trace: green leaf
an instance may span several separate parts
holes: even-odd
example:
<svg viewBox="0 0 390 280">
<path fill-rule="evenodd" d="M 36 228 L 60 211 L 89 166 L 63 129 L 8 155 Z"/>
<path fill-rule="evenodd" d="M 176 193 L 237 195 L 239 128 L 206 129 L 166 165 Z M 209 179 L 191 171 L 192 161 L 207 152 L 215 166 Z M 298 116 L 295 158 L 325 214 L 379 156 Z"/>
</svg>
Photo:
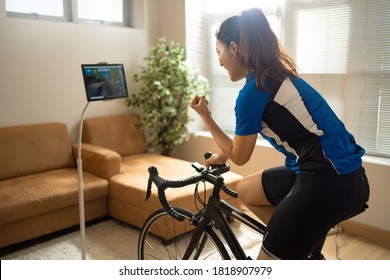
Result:
<svg viewBox="0 0 390 280">
<path fill-rule="evenodd" d="M 207 95 L 209 91 L 209 85 L 208 80 L 200 75 L 197 70 L 189 66 L 185 60 L 185 49 L 183 45 L 174 42 L 168 43 L 163 36 L 150 51 L 148 56 L 144 58 L 146 65 L 138 67 L 141 71 L 133 76 L 133 81 L 141 85 L 140 90 L 132 95 L 125 101 L 125 105 L 142 110 L 141 119 L 141 128 L 145 129 L 149 149 L 153 152 L 168 155 L 178 145 L 188 140 L 190 134 L 187 129 L 187 124 L 190 119 L 188 116 L 188 104 L 194 94 L 203 95 Z"/>
</svg>

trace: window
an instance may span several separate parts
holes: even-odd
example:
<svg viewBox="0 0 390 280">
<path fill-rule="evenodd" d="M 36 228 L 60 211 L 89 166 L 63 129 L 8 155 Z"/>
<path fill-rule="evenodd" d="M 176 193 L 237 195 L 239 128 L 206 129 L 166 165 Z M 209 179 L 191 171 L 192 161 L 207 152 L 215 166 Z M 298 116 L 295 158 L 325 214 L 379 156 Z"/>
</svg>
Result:
<svg viewBox="0 0 390 280">
<path fill-rule="evenodd" d="M 358 143 L 366 149 L 366 154 L 390 157 L 390 23 L 388 15 L 390 14 L 390 1 L 384 0 L 291 0 L 281 1 L 250 1 L 250 7 L 258 6 L 262 8 L 276 33 L 281 40 L 288 53 L 292 56 L 299 68 L 300 75 L 323 95 L 350 132 L 356 137 Z M 235 99 L 242 84 L 231 82 L 224 70 L 220 69 L 215 52 L 215 30 L 225 18 L 246 8 L 245 4 L 239 7 L 225 1 L 206 1 L 198 16 L 198 36 L 191 36 L 204 38 L 201 45 L 187 43 L 189 50 L 187 52 L 198 64 L 210 82 L 212 90 L 210 99 L 213 107 L 213 116 L 225 131 L 233 133 L 235 126 L 234 111 Z M 190 55 L 200 46 L 206 48 L 207 52 Z M 209 2 L 215 2 L 217 8 L 210 9 Z M 246 4 L 244 0 L 233 3 Z"/>
<path fill-rule="evenodd" d="M 275 0 L 271 1 L 267 0 L 211 0 L 186 0 L 186 7 L 188 20 L 187 29 L 187 57 L 191 64 L 200 69 L 202 74 L 208 77 L 212 89 L 210 103 L 215 121 L 227 132 L 233 132 L 235 128 L 235 116 L 234 112 L 235 100 L 238 92 L 243 86 L 245 81 L 232 83 L 224 69 L 220 67 L 215 49 L 215 34 L 221 22 L 228 17 L 241 11 L 253 7 L 261 7 L 265 13 L 274 31 L 279 35 L 280 29 L 280 18 L 281 0 Z"/>
<path fill-rule="evenodd" d="M 127 5 L 128 1 L 118 0 L 76 0 L 77 3 L 75 11 L 75 21 L 113 24 L 120 25 L 125 25 L 128 20 L 127 15 L 123 12 L 128 10 Z"/>
<path fill-rule="evenodd" d="M 321 92 L 338 115 L 344 122 L 347 128 L 356 138 L 358 143 L 364 147 L 368 154 L 390 157 L 390 22 L 388 16 L 390 12 L 390 2 L 385 0 L 361 0 L 357 1 L 339 0 L 290 0 L 285 3 L 284 43 L 288 51 L 293 57 L 299 68 L 301 76 Z"/>
<path fill-rule="evenodd" d="M 71 21 L 89 23 L 106 24 L 124 26 L 129 26 L 130 0 L 6 0 L 6 10 L 8 16 L 45 19 Z"/>
<path fill-rule="evenodd" d="M 10 16 L 19 16 L 35 18 L 41 18 L 46 19 L 50 18 L 57 19 L 66 19 L 66 13 L 64 7 L 64 0 L 5 0 L 7 14 Z"/>
</svg>

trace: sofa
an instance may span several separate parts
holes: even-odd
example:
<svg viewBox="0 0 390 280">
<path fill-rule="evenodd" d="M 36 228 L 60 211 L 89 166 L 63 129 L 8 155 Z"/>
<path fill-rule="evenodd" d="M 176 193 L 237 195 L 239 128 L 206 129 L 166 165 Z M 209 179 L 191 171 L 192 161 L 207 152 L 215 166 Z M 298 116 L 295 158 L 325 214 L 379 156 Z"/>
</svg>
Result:
<svg viewBox="0 0 390 280">
<path fill-rule="evenodd" d="M 4 247 L 71 227 L 79 224 L 78 183 L 77 169 L 71 141 L 69 137 L 67 125 L 60 123 L 47 123 L 43 124 L 24 125 L 0 128 L 0 248 Z M 109 191 L 109 182 L 99 170 L 107 170 L 103 165 L 98 169 L 89 168 L 90 172 L 84 172 L 85 205 L 86 221 L 93 220 L 107 215 L 107 198 Z M 108 161 L 103 162 L 109 165 Z"/>
<path fill-rule="evenodd" d="M 144 131 L 139 129 L 140 117 L 136 114 L 119 115 L 98 117 L 85 119 L 82 138 L 83 144 L 87 143 L 90 147 L 100 147 L 116 152 L 120 158 L 120 169 L 118 173 L 109 178 L 108 211 L 109 216 L 134 226 L 140 228 L 150 214 L 161 207 L 157 193 L 157 188 L 153 185 L 151 199 L 145 201 L 147 183 L 148 179 L 148 167 L 153 165 L 157 168 L 161 176 L 170 180 L 181 179 L 197 174 L 190 162 L 175 158 L 148 153 Z M 180 189 L 166 189 L 166 197 L 172 206 L 185 208 L 192 211 L 197 210 L 194 201 L 194 186 L 188 186 Z M 235 191 L 238 182 L 242 177 L 236 173 L 228 172 L 223 175 L 225 184 Z M 221 192 L 221 198 L 240 208 L 240 201 Z M 212 186 L 207 183 L 206 190 L 206 197 L 210 193 Z M 156 234 L 165 239 L 170 237 L 161 232 Z M 179 226 L 175 225 L 177 235 L 184 233 L 179 231 Z M 203 196 L 204 191 L 201 187 L 199 194 Z"/>
<path fill-rule="evenodd" d="M 0 128 L 0 248 L 4 247 L 71 227 L 79 224 L 78 179 L 76 162 L 78 151 L 78 143 L 71 143 L 67 127 L 64 123 L 44 123 Z M 120 115 L 90 118 L 84 120 L 81 151 L 85 207 L 85 220 L 89 221 L 108 216 L 140 228 L 148 216 L 161 206 L 157 198 L 156 188 L 154 188 L 151 198 L 145 202 L 148 175 L 147 168 L 151 165 L 155 165 L 166 179 L 178 179 L 196 174 L 189 161 L 148 153 L 147 146 L 143 130 L 137 129 L 140 119 L 136 114 Z M 167 190 L 167 197 L 172 205 L 195 210 L 193 194 L 193 187 L 189 186 L 180 190 Z M 241 176 L 232 172 L 223 175 L 228 186 L 234 190 Z M 234 205 L 239 207 L 239 201 L 223 194 L 223 197 Z M 207 191 L 211 190 L 209 185 Z"/>
</svg>

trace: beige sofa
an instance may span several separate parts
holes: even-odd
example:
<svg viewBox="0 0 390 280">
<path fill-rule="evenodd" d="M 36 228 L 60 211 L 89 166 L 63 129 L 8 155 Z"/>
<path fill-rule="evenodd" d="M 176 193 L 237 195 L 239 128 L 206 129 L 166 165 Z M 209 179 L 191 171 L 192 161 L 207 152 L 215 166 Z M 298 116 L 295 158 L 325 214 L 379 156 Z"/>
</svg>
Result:
<svg viewBox="0 0 390 280">
<path fill-rule="evenodd" d="M 72 146 L 66 125 L 62 123 L 41 124 L 6 127 L 0 128 L 0 248 L 34 238 L 79 224 L 78 189 L 78 181 L 76 164 L 72 151 Z M 107 197 L 109 190 L 108 180 L 104 178 L 104 173 L 99 173 L 98 170 L 107 170 L 104 165 L 108 166 L 110 162 L 103 160 L 99 169 L 88 168 L 92 172 L 84 172 L 85 206 L 86 221 L 107 215 Z"/>
<path fill-rule="evenodd" d="M 148 174 L 147 170 L 149 166 L 153 165 L 157 167 L 161 176 L 171 180 L 182 179 L 196 174 L 196 172 L 191 166 L 190 162 L 174 158 L 153 154 L 147 153 L 147 150 L 144 132 L 136 128 L 140 121 L 139 116 L 135 114 L 120 115 L 90 118 L 84 121 L 83 136 L 83 143 L 87 143 L 91 146 L 104 147 L 117 153 L 121 160 L 119 173 L 109 178 L 110 189 L 108 197 L 108 214 L 112 217 L 130 224 L 137 227 L 141 227 L 148 216 L 153 212 L 161 207 L 157 194 L 157 190 L 154 185 L 151 196 L 149 200 L 145 201 Z M 167 198 L 172 206 L 181 207 L 188 209 L 192 211 L 196 210 L 196 206 L 194 202 L 194 186 L 189 186 L 179 189 L 167 189 L 166 194 Z M 236 173 L 228 172 L 223 175 L 225 182 L 230 188 L 235 189 L 238 182 L 242 177 Z M 240 204 L 239 199 L 235 199 L 221 192 L 221 197 L 235 206 L 239 208 Z M 208 183 L 206 192 L 210 192 L 211 187 Z M 201 189 L 200 193 L 202 197 L 203 192 Z M 176 232 L 177 235 L 182 232 Z M 199 151 L 202 153 L 206 151 Z"/>
<path fill-rule="evenodd" d="M 78 148 L 76 144 L 71 144 L 66 125 L 61 122 L 0 128 L 0 248 L 64 229 L 79 224 L 78 183 L 76 161 Z M 149 201 L 145 202 L 146 190 L 148 177 L 147 168 L 151 165 L 155 165 L 166 179 L 179 179 L 196 174 L 190 162 L 178 159 L 147 153 L 146 143 L 143 131 L 135 128 L 136 124 L 140 121 L 138 116 L 133 114 L 92 118 L 84 120 L 82 152 L 85 210 L 86 222 L 107 215 L 137 227 L 141 227 L 148 216 L 161 206 L 157 198 L 156 188 L 153 188 L 153 193 Z M 172 205 L 195 210 L 192 186 L 181 189 L 167 191 L 167 197 Z M 241 176 L 231 172 L 223 175 L 227 184 L 234 189 Z M 223 195 L 225 199 L 231 201 L 234 205 L 239 206 L 238 200 Z"/>
</svg>

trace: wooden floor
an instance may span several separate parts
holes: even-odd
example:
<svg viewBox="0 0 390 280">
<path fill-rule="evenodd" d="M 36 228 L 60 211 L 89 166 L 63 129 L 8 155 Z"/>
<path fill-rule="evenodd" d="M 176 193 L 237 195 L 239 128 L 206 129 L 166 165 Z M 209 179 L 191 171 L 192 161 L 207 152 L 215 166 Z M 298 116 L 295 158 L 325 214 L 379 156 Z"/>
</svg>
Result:
<svg viewBox="0 0 390 280">
<path fill-rule="evenodd" d="M 322 252 L 328 260 L 335 260 L 339 259 L 344 260 L 390 260 L 390 248 L 388 244 L 387 245 L 377 242 L 362 238 L 358 236 L 345 232 L 340 232 L 342 233 L 329 235 L 328 236 Z"/>
<path fill-rule="evenodd" d="M 341 230 L 340 233 L 328 235 L 322 251 L 327 260 L 390 260 L 390 244 L 385 244 L 367 239 L 361 237 Z M 58 235 L 68 233 L 68 229 L 61 233 L 56 233 L 52 236 L 39 238 L 33 241 L 29 241 L 5 248 L 5 252 L 3 247 L 0 251 L 0 257 L 14 251 L 23 249 L 37 243 L 47 241 L 46 238 L 51 238 L 58 237 Z M 243 209 L 246 213 L 254 218 L 256 218 L 251 212 L 246 209 Z"/>
</svg>

